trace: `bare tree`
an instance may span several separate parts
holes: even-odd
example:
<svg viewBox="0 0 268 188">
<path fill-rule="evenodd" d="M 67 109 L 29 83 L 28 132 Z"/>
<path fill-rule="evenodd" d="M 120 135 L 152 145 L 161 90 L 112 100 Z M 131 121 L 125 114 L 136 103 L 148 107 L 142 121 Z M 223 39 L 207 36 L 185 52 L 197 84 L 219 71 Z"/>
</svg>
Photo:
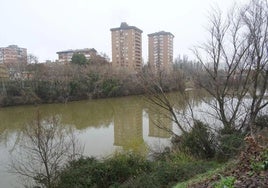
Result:
<svg viewBox="0 0 268 188">
<path fill-rule="evenodd" d="M 174 90 L 178 91 L 176 90 L 184 91 L 183 81 L 179 74 L 173 72 L 168 74 L 164 71 L 153 72 L 149 71 L 142 74 L 140 78 L 141 85 L 144 89 L 146 95 L 146 99 L 152 107 L 151 110 L 156 111 L 162 115 L 162 118 L 168 119 L 176 125 L 180 132 L 185 133 L 187 130 L 185 126 L 181 122 L 177 114 L 181 114 L 180 109 L 176 108 L 176 103 L 178 106 L 178 100 L 173 100 L 168 96 L 167 92 Z M 173 135 L 177 135 L 171 128 L 166 126 L 162 124 L 161 120 L 153 123 L 161 129 L 165 130 Z"/>
<path fill-rule="evenodd" d="M 10 172 L 16 174 L 20 176 L 26 180 L 35 181 L 35 183 L 42 187 L 50 188 L 54 187 L 58 177 L 59 173 L 62 168 L 68 161 L 80 156 L 83 149 L 77 145 L 78 143 L 71 128 L 63 127 L 59 121 L 59 117 L 55 116 L 45 119 L 41 119 L 39 111 L 37 114 L 37 118 L 23 130 L 23 134 L 19 143 L 15 151 L 13 156 L 11 157 Z"/>
<path fill-rule="evenodd" d="M 267 44 L 268 40 L 267 36 L 268 22 L 268 6 L 266 0 L 252 0 L 247 4 L 239 7 L 235 6 L 226 16 L 219 10 L 213 10 L 209 20 L 210 24 L 208 31 L 209 36 L 206 42 L 194 48 L 193 52 L 198 60 L 202 65 L 196 73 L 195 83 L 206 90 L 211 96 L 207 102 L 215 113 L 207 112 L 207 114 L 212 116 L 220 121 L 226 133 L 231 133 L 235 130 L 251 131 L 254 135 L 256 117 L 267 106 L 268 102 L 265 97 L 268 79 L 268 49 Z M 187 128 L 181 123 L 180 114 L 185 117 L 186 116 L 176 109 L 176 103 L 169 99 L 163 81 L 166 80 L 165 75 L 161 72 L 156 75 L 149 73 L 143 77 L 144 89 L 148 95 L 147 99 L 153 104 L 165 111 L 165 115 L 173 121 L 183 133 L 187 132 Z M 184 95 L 185 102 L 188 103 L 191 118 L 195 121 L 195 114 L 186 95 Z M 194 121 L 189 121 L 190 126 Z"/>
<path fill-rule="evenodd" d="M 264 99 L 267 86 L 268 73 L 267 66 L 267 42 L 268 12 L 267 2 L 264 0 L 252 0 L 250 3 L 242 7 L 236 7 L 224 18 L 223 14 L 216 9 L 210 17 L 209 38 L 206 43 L 196 47 L 193 51 L 200 63 L 202 63 L 206 73 L 206 76 L 199 74 L 196 79 L 199 85 L 207 91 L 214 99 L 210 104 L 216 113 L 215 117 L 221 121 L 225 130 L 240 129 L 248 130 L 249 129 L 253 130 L 255 121 L 258 114 L 268 103 Z"/>
<path fill-rule="evenodd" d="M 249 63 L 253 66 L 249 75 L 253 77 L 250 80 L 250 92 L 252 99 L 250 103 L 250 107 L 248 113 L 248 125 L 252 133 L 253 129 L 254 131 L 256 118 L 260 111 L 268 105 L 268 101 L 264 99 L 267 90 L 268 74 L 268 13 L 268 5 L 266 0 L 252 1 L 249 6 L 244 8 L 241 15 L 248 32 L 248 39 L 251 45 L 249 49 Z"/>
<path fill-rule="evenodd" d="M 30 64 L 37 64 L 39 62 L 38 58 L 34 55 L 33 54 L 29 54 L 28 56 L 27 54 L 27 63 Z"/>
</svg>

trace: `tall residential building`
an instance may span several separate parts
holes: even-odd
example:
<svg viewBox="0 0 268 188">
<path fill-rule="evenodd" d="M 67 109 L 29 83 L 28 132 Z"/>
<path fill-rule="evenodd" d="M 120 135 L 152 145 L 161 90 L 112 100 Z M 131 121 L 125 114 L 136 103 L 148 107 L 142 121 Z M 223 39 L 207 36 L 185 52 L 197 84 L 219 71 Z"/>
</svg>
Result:
<svg viewBox="0 0 268 188">
<path fill-rule="evenodd" d="M 174 35 L 169 32 L 161 31 L 156 33 L 148 34 L 148 36 L 149 60 L 149 67 L 154 71 L 167 70 L 167 71 L 171 69 L 172 68 L 173 58 L 173 41 Z"/>
<path fill-rule="evenodd" d="M 1 47 L 0 50 L 0 64 L 2 64 L 2 63 L 7 65 L 16 64 L 27 64 L 27 49 L 25 48 L 21 48 L 16 45 L 10 45 L 7 47 Z"/>
<path fill-rule="evenodd" d="M 87 60 L 91 59 L 91 58 L 96 56 L 97 55 L 97 51 L 93 48 L 89 49 L 91 48 L 87 48 L 83 49 L 69 50 L 68 50 L 56 52 L 58 55 L 59 62 L 63 63 L 67 63 L 71 62 L 71 61 L 73 54 L 77 53 L 80 54 L 84 54 Z"/>
<path fill-rule="evenodd" d="M 109 29 L 111 30 L 112 44 L 112 66 L 116 68 L 121 68 L 126 69 L 132 72 L 139 72 L 142 68 L 142 30 L 134 26 L 129 26 L 126 22 L 122 22 L 120 26 L 121 27 Z"/>
</svg>

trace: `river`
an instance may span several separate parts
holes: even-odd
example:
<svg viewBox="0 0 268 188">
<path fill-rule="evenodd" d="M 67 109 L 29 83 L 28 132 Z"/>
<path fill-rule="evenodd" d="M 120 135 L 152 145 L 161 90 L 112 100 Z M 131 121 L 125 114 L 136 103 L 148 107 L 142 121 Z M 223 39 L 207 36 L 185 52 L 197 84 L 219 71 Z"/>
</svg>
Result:
<svg viewBox="0 0 268 188">
<path fill-rule="evenodd" d="M 72 102 L 65 104 L 47 104 L 36 106 L 20 106 L 16 107 L 0 108 L 0 187 L 9 188 L 22 187 L 17 176 L 9 173 L 7 171 L 11 155 L 16 155 L 14 148 L 16 147 L 23 127 L 35 118 L 38 110 L 42 117 L 56 116 L 60 117 L 61 123 L 73 127 L 80 143 L 84 144 L 84 155 L 100 158 L 108 156 L 117 150 L 135 150 L 142 147 L 149 147 L 157 150 L 170 145 L 170 139 L 171 135 L 167 132 L 155 126 L 155 121 L 161 119 L 161 121 L 167 128 L 175 130 L 171 120 L 162 118 L 159 114 L 147 105 L 142 96 L 132 96 L 126 97 Z M 200 104 L 200 101 L 196 99 L 196 105 Z"/>
</svg>

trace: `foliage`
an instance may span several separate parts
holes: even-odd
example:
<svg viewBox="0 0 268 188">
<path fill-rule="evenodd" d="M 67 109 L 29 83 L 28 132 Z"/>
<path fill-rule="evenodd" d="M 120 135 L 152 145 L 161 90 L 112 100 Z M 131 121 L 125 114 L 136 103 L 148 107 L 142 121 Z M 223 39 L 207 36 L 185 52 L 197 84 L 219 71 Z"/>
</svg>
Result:
<svg viewBox="0 0 268 188">
<path fill-rule="evenodd" d="M 257 160 L 253 158 L 252 160 L 251 158 L 251 168 L 256 172 L 258 172 L 268 170 L 268 149 L 267 149 L 262 152 L 261 153 L 259 159 L 257 159 Z"/>
<path fill-rule="evenodd" d="M 220 132 L 217 139 L 218 139 L 218 147 L 217 151 L 216 158 L 221 161 L 227 160 L 231 158 L 236 156 L 241 150 L 244 144 L 244 134 L 238 131 L 233 131 L 232 133 L 226 134 L 224 132 Z"/>
<path fill-rule="evenodd" d="M 216 168 L 214 168 L 204 173 L 199 174 L 190 179 L 183 182 L 178 183 L 175 187 L 176 188 L 183 188 L 194 187 L 198 187 L 196 186 L 192 186 L 206 181 L 208 181 L 215 178 L 215 175 L 218 174 L 225 173 L 223 172 L 230 168 L 230 166 L 233 166 L 234 164 L 234 162 L 230 162 L 230 161 L 227 163 L 220 163 L 216 165 L 215 164 Z"/>
<path fill-rule="evenodd" d="M 81 158 L 75 161 L 70 162 L 66 168 L 61 174 L 59 183 L 58 187 L 65 187 L 63 188 L 74 187 L 107 187 L 120 184 L 126 181 L 129 177 L 133 177 L 138 175 L 143 172 L 149 172 L 152 168 L 151 163 L 143 158 L 133 154 L 128 154 L 124 155 L 118 154 L 113 157 L 103 161 L 99 161 L 93 158 Z"/>
<path fill-rule="evenodd" d="M 71 63 L 79 65 L 83 65 L 87 64 L 87 60 L 84 54 L 74 53 L 71 59 Z"/>
<path fill-rule="evenodd" d="M 156 161 L 154 164 L 153 172 L 152 170 L 151 173 L 143 174 L 142 175 L 132 179 L 128 182 L 126 183 L 127 187 L 171 187 L 178 182 L 181 182 L 187 180 L 191 178 L 197 174 L 206 172 L 210 169 L 215 168 L 215 163 L 211 162 L 201 161 L 195 161 L 191 160 L 191 161 L 185 163 L 175 162 L 177 160 L 166 160 L 162 161 Z"/>
<path fill-rule="evenodd" d="M 82 158 L 78 160 L 70 162 L 68 166 L 62 171 L 57 187 L 78 187 L 76 188 L 83 187 L 169 187 L 175 184 L 176 182 L 188 179 L 198 173 L 204 172 L 215 167 L 215 163 L 201 161 L 185 160 L 180 163 L 180 154 L 172 154 L 165 159 L 153 161 L 148 161 L 143 157 L 138 155 L 127 153 L 122 154 L 117 154 L 111 158 L 108 158 L 102 161 L 94 158 Z"/>
<path fill-rule="evenodd" d="M 48 81 L 40 81 L 38 84 L 38 85 L 35 91 L 38 96 L 43 100 L 48 102 L 53 101 L 55 101 L 56 100 L 58 96 L 57 95 L 57 88 L 54 82 Z"/>
<path fill-rule="evenodd" d="M 49 63 L 43 64 L 29 64 L 26 69 L 30 76 L 27 78 L 19 78 L 16 80 L 4 80 L 2 84 L 4 87 L 0 88 L 5 92 L 1 92 L 0 97 L 0 106 L 6 106 L 26 104 L 65 102 L 76 100 L 81 100 L 91 98 L 97 98 L 114 97 L 131 95 L 142 94 L 144 93 L 144 89 L 141 85 L 139 78 L 143 73 L 135 74 L 114 70 L 107 64 L 85 64 L 83 67 L 76 64 L 65 64 Z M 176 91 L 180 89 L 183 84 L 179 76 L 174 73 L 165 76 L 165 80 L 163 83 L 166 91 Z"/>
<path fill-rule="evenodd" d="M 17 81 L 8 81 L 10 82 L 6 82 L 6 87 L 5 85 L 6 91 L 6 95 L 3 95 L 1 100 L 0 102 L 0 106 L 10 106 L 20 104 L 20 105 L 25 104 L 33 104 L 40 103 L 40 99 L 36 94 L 31 88 L 31 87 L 27 85 L 31 83 L 24 83 L 24 87 L 23 87 L 21 82 Z"/>
<path fill-rule="evenodd" d="M 189 132 L 183 133 L 180 139 L 180 143 L 178 143 L 179 145 L 180 150 L 190 154 L 195 157 L 200 158 L 208 159 L 209 158 L 213 158 L 216 152 L 215 145 L 215 137 L 213 133 L 210 130 L 208 125 L 198 120 L 196 120 L 192 128 Z"/>
<path fill-rule="evenodd" d="M 120 83 L 117 79 L 108 79 L 103 81 L 101 87 L 102 91 L 102 95 L 109 97 L 114 97 L 119 95 L 120 91 L 121 84 Z"/>
<path fill-rule="evenodd" d="M 226 188 L 224 187 L 230 188 L 234 188 L 234 183 L 236 179 L 237 178 L 230 176 L 226 177 L 222 177 L 221 175 L 221 180 L 213 186 L 215 187 L 213 188 Z"/>
<path fill-rule="evenodd" d="M 89 92 L 90 94 L 90 87 L 88 82 L 90 82 L 86 79 L 81 78 L 79 79 L 75 79 L 70 81 L 69 85 L 70 89 L 70 97 L 72 97 L 74 99 L 78 99 L 83 98 L 81 99 L 87 98 L 88 94 Z"/>
</svg>

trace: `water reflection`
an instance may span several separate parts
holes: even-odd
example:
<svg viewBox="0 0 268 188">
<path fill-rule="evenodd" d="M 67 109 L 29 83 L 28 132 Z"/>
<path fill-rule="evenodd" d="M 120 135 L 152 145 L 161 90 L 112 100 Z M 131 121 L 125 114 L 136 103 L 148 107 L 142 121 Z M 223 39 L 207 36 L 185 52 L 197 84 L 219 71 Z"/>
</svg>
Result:
<svg viewBox="0 0 268 188">
<path fill-rule="evenodd" d="M 164 138 L 168 138 L 171 136 L 170 133 L 166 130 L 172 130 L 172 121 L 170 118 L 166 117 L 164 117 L 160 112 L 156 113 L 149 110 L 148 112 L 149 118 L 149 135 L 147 136 L 153 137 Z"/>
<path fill-rule="evenodd" d="M 59 116 L 63 125 L 70 126 L 70 125 L 81 131 L 88 131 L 88 128 L 100 129 L 101 130 L 113 126 L 113 131 L 114 139 L 113 144 L 116 146 L 129 147 L 130 143 L 135 143 L 144 144 L 144 127 L 148 125 L 143 125 L 143 113 L 145 110 L 145 105 L 141 97 L 127 97 L 123 98 L 107 99 L 89 101 L 82 101 L 65 104 L 50 104 L 38 106 L 24 106 L 5 108 L 0 109 L 0 117 L 1 121 L 0 128 L 0 142 L 5 143 L 10 139 L 10 134 L 16 134 L 18 139 L 23 126 L 26 125 L 35 118 L 36 111 L 39 111 L 44 119 L 53 116 Z M 153 119 L 159 120 L 164 118 L 154 112 L 147 111 L 149 117 L 149 133 L 145 136 L 164 138 L 168 138 L 171 136 L 165 131 L 154 126 Z M 171 122 L 166 119 L 162 122 L 167 128 L 171 128 Z"/>
<path fill-rule="evenodd" d="M 113 106 L 114 118 L 114 145 L 119 146 L 129 146 L 131 142 L 132 143 L 138 143 L 142 144 L 144 142 L 143 139 L 143 134 L 142 113 L 142 109 L 143 111 L 141 104 L 139 103 L 141 102 L 128 100 L 128 98 L 124 98 L 116 103 L 118 104 Z"/>
<path fill-rule="evenodd" d="M 167 138 L 171 136 L 166 131 L 155 126 L 155 124 L 159 124 L 166 129 L 172 129 L 172 122 L 169 117 L 165 117 L 165 112 L 160 113 L 160 109 L 149 105 L 142 100 L 140 96 L 130 97 L 110 99 L 105 99 L 90 101 L 85 101 L 73 102 L 66 104 L 50 104 L 38 106 L 24 106 L 5 108 L 0 108 L 0 142 L 6 142 L 10 133 L 21 131 L 22 126 L 27 124 L 33 119 L 35 114 L 38 109 L 43 117 L 60 116 L 62 120 L 62 124 L 74 126 L 76 129 L 81 130 L 87 129 L 90 127 L 97 129 L 107 128 L 111 125 L 114 125 L 114 145 L 119 146 L 123 146 L 131 140 L 143 142 L 143 127 L 148 125 L 143 125 L 143 111 L 147 111 L 149 118 L 149 131 L 148 136 L 153 137 Z M 170 99 L 176 109 L 183 110 L 187 110 L 187 105 L 183 97 L 178 94 L 171 94 Z M 193 106 L 198 106 L 202 104 L 202 99 L 204 99 L 205 94 L 200 92 L 190 92 L 188 96 Z"/>
<path fill-rule="evenodd" d="M 0 170 L 0 187 L 11 187 L 8 179 L 3 177 L 7 177 L 5 170 L 1 164 L 7 164 L 9 153 L 21 138 L 21 134 L 22 128 L 35 118 L 38 109 L 44 119 L 53 116 L 60 117 L 62 125 L 69 127 L 73 127 L 81 142 L 85 144 L 85 154 L 95 156 L 103 156 L 111 154 L 117 148 L 128 150 L 140 151 L 140 148 L 145 149 L 147 145 L 160 144 L 169 145 L 170 134 L 163 129 L 159 129 L 155 124 L 161 125 L 162 128 L 174 130 L 174 126 L 171 120 L 160 110 L 145 103 L 141 96 L 133 96 L 131 97 L 109 99 L 103 99 L 91 101 L 83 101 L 73 102 L 66 104 L 49 104 L 37 106 L 24 106 L 4 108 L 0 108 L 0 155 L 1 159 Z M 185 101 L 178 95 L 171 94 L 170 96 L 178 110 L 183 110 L 187 109 Z M 200 93 L 188 97 L 192 98 L 194 105 L 202 105 L 201 97 Z"/>
</svg>

